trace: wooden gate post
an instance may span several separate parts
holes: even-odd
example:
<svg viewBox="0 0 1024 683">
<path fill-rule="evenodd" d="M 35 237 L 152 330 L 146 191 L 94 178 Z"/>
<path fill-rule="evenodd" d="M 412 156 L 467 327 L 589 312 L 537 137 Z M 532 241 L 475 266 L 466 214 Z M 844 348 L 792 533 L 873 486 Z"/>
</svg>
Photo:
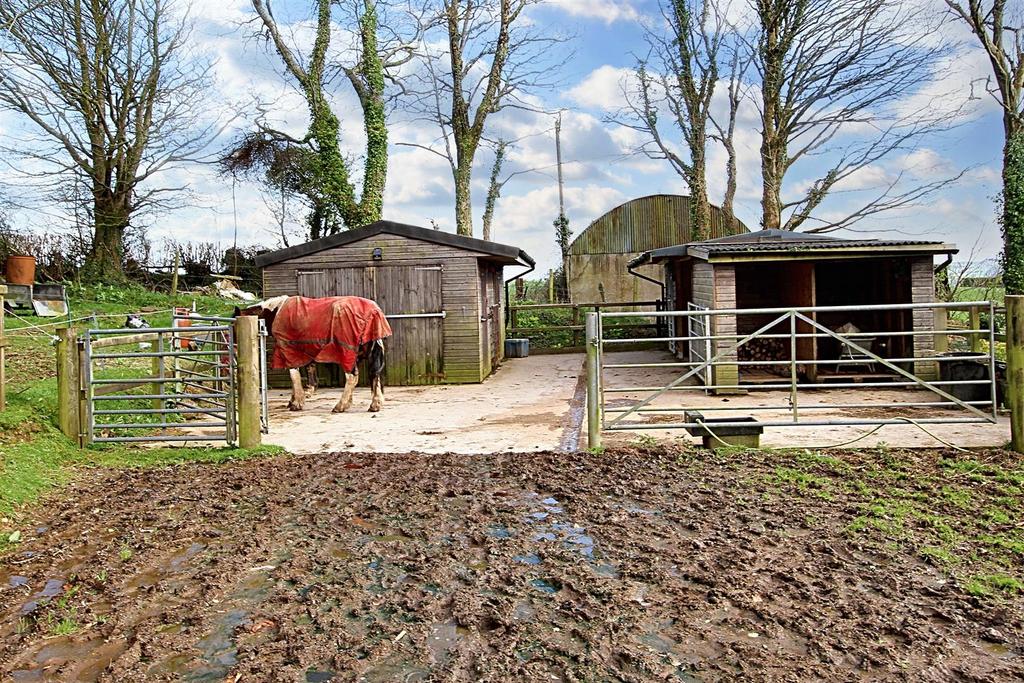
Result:
<svg viewBox="0 0 1024 683">
<path fill-rule="evenodd" d="M 594 449 L 602 447 L 601 423 L 600 369 L 599 364 L 599 312 L 587 312 L 586 317 L 586 360 L 587 382 L 587 396 L 586 400 L 587 412 L 588 447 Z"/>
<path fill-rule="evenodd" d="M 82 431 L 79 400 L 81 387 L 80 362 L 76 328 L 58 328 L 55 333 L 58 338 L 56 352 L 58 415 L 58 425 L 62 433 L 80 445 Z"/>
<path fill-rule="evenodd" d="M 238 438 L 239 446 L 243 448 L 254 448 L 261 445 L 261 418 L 258 317 L 252 316 L 241 316 L 236 319 L 234 325 L 235 340 L 237 347 L 237 390 Z"/>
<path fill-rule="evenodd" d="M 1011 421 L 1011 445 L 1015 452 L 1024 453 L 1024 295 L 1007 295 L 1005 299 L 1006 309 L 1006 344 L 1008 399 Z"/>
<path fill-rule="evenodd" d="M 6 372 L 5 368 L 6 356 L 5 321 L 5 315 L 4 300 L 7 289 L 6 285 L 0 285 L 0 412 L 6 408 Z"/>
</svg>

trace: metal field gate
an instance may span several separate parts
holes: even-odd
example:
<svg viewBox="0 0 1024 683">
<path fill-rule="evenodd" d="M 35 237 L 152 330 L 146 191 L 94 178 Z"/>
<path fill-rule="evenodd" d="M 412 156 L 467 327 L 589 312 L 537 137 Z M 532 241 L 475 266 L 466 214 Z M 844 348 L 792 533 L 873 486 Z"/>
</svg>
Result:
<svg viewBox="0 0 1024 683">
<path fill-rule="evenodd" d="M 760 427 L 994 423 L 998 421 L 998 379 L 994 304 L 988 302 L 941 303 L 758 309 L 708 309 L 690 305 L 687 310 L 634 313 L 590 313 L 587 320 L 588 364 L 588 432 L 592 446 L 599 444 L 601 431 L 740 428 L 756 420 Z M 607 338 L 603 333 L 605 320 L 625 315 L 673 317 L 670 336 L 656 339 Z M 987 320 L 974 318 L 964 327 L 946 329 L 950 311 L 987 311 Z M 629 356 L 630 347 L 655 341 L 671 344 L 671 354 Z M 842 320 L 876 320 L 878 327 L 861 329 Z M 951 352 L 954 339 L 968 339 L 970 350 Z"/>
<path fill-rule="evenodd" d="M 234 446 L 238 443 L 237 376 L 238 371 L 233 319 L 190 314 L 173 316 L 171 327 L 135 329 L 87 329 L 79 340 L 80 376 L 80 414 L 84 443 L 182 442 L 222 441 Z M 269 427 L 266 398 L 266 333 L 261 324 L 259 339 L 260 413 L 262 432 Z"/>
</svg>

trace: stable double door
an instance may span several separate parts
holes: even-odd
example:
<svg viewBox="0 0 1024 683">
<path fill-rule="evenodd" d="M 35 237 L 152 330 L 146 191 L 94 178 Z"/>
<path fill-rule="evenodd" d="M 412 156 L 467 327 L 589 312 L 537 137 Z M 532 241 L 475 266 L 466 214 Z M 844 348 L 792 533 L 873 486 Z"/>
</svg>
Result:
<svg viewBox="0 0 1024 683">
<path fill-rule="evenodd" d="M 393 336 L 385 341 L 386 353 L 385 384 L 393 386 L 430 384 L 443 382 L 443 324 L 445 315 L 442 296 L 442 265 L 400 266 L 376 266 L 336 268 L 298 272 L 298 295 L 309 297 L 344 296 L 358 296 L 373 300 L 382 308 L 393 330 Z M 337 371 L 330 368 L 321 371 L 321 379 L 338 382 Z M 361 369 L 361 383 L 366 384 L 366 373 Z"/>
</svg>

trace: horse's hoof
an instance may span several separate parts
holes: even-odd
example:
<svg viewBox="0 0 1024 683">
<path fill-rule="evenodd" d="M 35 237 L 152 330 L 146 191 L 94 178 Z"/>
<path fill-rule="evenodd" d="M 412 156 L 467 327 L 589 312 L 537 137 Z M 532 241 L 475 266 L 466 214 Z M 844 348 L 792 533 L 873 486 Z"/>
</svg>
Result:
<svg viewBox="0 0 1024 683">
<path fill-rule="evenodd" d="M 294 403 L 289 403 L 288 407 L 290 411 L 295 412 L 302 411 L 305 407 L 303 405 Z"/>
<path fill-rule="evenodd" d="M 368 412 L 378 412 L 381 410 L 381 406 L 377 405 L 371 404 L 368 410 Z"/>
<path fill-rule="evenodd" d="M 332 409 L 332 413 L 342 413 L 346 412 L 347 408 L 343 407 L 336 406 Z"/>
</svg>

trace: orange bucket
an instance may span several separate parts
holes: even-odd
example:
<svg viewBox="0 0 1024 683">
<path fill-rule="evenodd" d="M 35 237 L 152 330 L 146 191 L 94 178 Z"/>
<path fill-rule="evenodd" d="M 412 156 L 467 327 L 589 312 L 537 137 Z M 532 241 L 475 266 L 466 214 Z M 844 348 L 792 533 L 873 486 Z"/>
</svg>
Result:
<svg viewBox="0 0 1024 683">
<path fill-rule="evenodd" d="M 31 256 L 17 255 L 11 255 L 6 259 L 5 274 L 7 282 L 11 284 L 24 285 L 32 285 L 35 280 L 35 274 L 36 262 L 35 257 Z"/>
<path fill-rule="evenodd" d="M 179 339 L 179 347 L 184 350 L 190 349 L 191 339 L 184 335 L 181 335 Z M 191 320 L 186 318 L 175 320 L 175 326 L 182 328 L 191 327 Z M 188 316 L 191 310 L 187 308 L 174 308 L 174 314 L 178 316 Z"/>
</svg>

